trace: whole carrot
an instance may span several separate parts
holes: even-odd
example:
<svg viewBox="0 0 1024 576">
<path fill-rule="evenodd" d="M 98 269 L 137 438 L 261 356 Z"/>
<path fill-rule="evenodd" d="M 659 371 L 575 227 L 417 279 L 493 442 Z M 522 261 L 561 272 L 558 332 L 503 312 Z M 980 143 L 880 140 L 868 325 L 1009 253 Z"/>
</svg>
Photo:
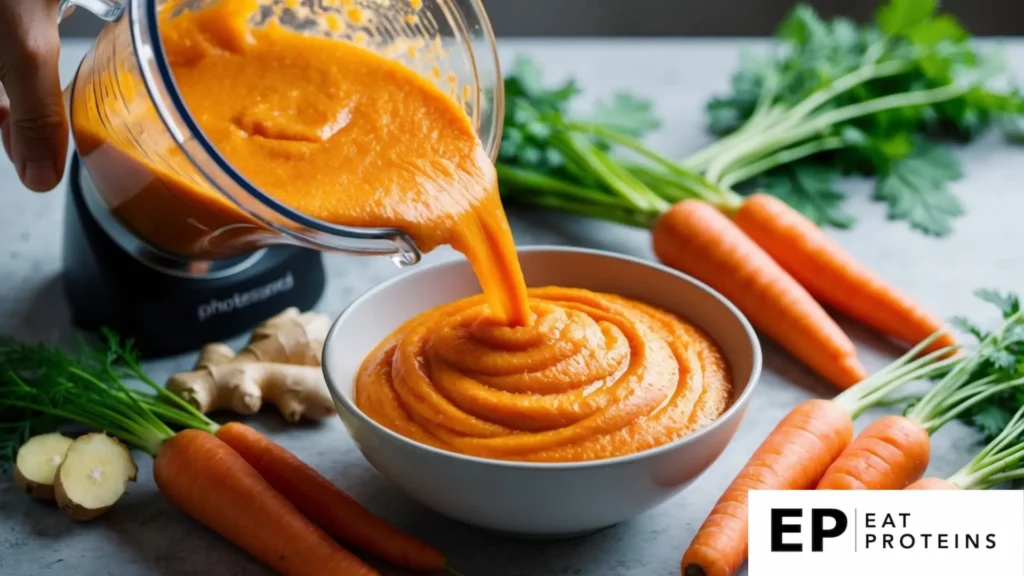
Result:
<svg viewBox="0 0 1024 576">
<path fill-rule="evenodd" d="M 933 388 L 901 416 L 886 416 L 874 422 L 862 431 L 828 469 L 817 485 L 817 489 L 858 490 L 901 490 L 921 478 L 928 466 L 930 453 L 930 436 L 947 423 L 957 418 L 979 402 L 997 393 L 1024 386 L 1024 378 L 1007 380 L 999 375 L 977 370 L 993 352 L 1002 352 L 1000 340 L 1003 333 L 1018 322 L 1019 313 L 1007 321 L 1001 330 L 982 341 L 979 349 L 964 357 L 951 360 L 957 364 Z"/>
<path fill-rule="evenodd" d="M 397 529 L 373 514 L 315 470 L 297 457 L 256 430 L 244 424 L 233 422 L 220 427 L 216 435 L 256 469 L 270 485 L 282 494 L 304 514 L 329 534 L 399 566 L 425 572 L 437 572 L 446 568 L 446 560 L 443 554 L 412 536 Z"/>
<path fill-rule="evenodd" d="M 790 490 L 814 488 L 832 463 L 850 443 L 853 436 L 853 419 L 858 415 L 904 384 L 945 369 L 955 360 L 940 358 L 950 350 L 942 350 L 923 356 L 918 356 L 938 335 L 934 335 L 876 374 L 849 388 L 831 400 L 813 399 L 798 405 L 765 439 L 716 504 L 682 557 L 681 570 L 683 576 L 732 576 L 747 559 L 748 496 L 749 490 Z"/>
<path fill-rule="evenodd" d="M 768 194 L 754 194 L 747 198 L 733 216 L 733 221 L 802 285 L 820 302 L 886 335 L 913 345 L 942 328 L 942 321 L 860 262 L 807 218 L 784 202 Z M 933 343 L 933 349 L 954 345 L 955 339 L 948 333 Z"/>
<path fill-rule="evenodd" d="M 771 432 L 717 502 L 683 556 L 681 566 L 682 576 L 728 576 L 738 571 L 746 559 L 748 547 L 747 535 L 748 523 L 747 511 L 749 490 L 795 490 L 812 488 L 831 463 L 848 444 L 853 434 L 852 422 L 849 414 L 832 401 L 814 399 L 800 404 Z"/>
<path fill-rule="evenodd" d="M 661 262 L 705 282 L 735 304 L 757 328 L 779 343 L 816 372 L 843 390 L 863 379 L 867 374 L 857 357 L 854 345 L 833 320 L 808 292 L 732 222 L 712 205 L 702 200 L 685 200 L 677 203 L 659 218 L 653 229 L 653 249 Z"/>
<path fill-rule="evenodd" d="M 156 456 L 153 469 L 154 478 L 162 493 L 178 508 L 244 549 L 283 576 L 311 576 L 331 574 L 341 576 L 379 576 L 378 572 L 342 548 L 304 516 L 233 449 L 210 433 L 198 430 L 184 430 L 165 441 Z"/>
</svg>

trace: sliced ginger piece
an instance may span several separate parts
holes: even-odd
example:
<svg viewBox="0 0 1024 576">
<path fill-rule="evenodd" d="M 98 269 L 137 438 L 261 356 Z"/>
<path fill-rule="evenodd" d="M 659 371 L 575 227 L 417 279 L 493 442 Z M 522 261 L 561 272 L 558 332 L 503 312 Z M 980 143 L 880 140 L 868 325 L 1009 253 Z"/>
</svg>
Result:
<svg viewBox="0 0 1024 576">
<path fill-rule="evenodd" d="M 310 312 L 302 313 L 292 306 L 255 328 L 248 346 L 236 355 L 230 347 L 222 343 L 211 343 L 204 347 L 193 371 L 174 374 L 167 383 L 167 389 L 189 402 L 203 413 L 227 409 L 244 416 L 258 412 L 264 403 L 275 404 L 287 422 L 297 422 L 304 418 L 319 419 L 332 415 L 336 410 L 320 368 L 324 341 L 331 325 L 330 316 Z"/>
<path fill-rule="evenodd" d="M 59 433 L 48 433 L 34 436 L 28 439 L 17 451 L 14 479 L 16 485 L 33 497 L 44 500 L 54 500 L 54 486 L 56 473 L 64 458 L 73 440 Z"/>
<path fill-rule="evenodd" d="M 57 471 L 55 485 L 55 498 L 61 510 L 73 520 L 82 521 L 91 520 L 103 514 L 124 495 L 129 481 L 135 481 L 137 474 L 137 466 L 128 449 L 120 440 L 104 433 L 92 433 L 81 436 L 73 441 Z"/>
</svg>

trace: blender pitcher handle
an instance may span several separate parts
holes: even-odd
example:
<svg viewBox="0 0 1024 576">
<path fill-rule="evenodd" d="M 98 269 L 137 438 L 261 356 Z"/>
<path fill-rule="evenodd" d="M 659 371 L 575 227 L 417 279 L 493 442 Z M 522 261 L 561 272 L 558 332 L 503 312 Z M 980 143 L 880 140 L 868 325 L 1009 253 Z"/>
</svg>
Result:
<svg viewBox="0 0 1024 576">
<path fill-rule="evenodd" d="M 58 24 L 62 21 L 67 13 L 73 8 L 77 6 L 85 9 L 102 19 L 109 22 L 117 20 L 125 10 L 127 0 L 61 0 L 58 11 Z"/>
</svg>

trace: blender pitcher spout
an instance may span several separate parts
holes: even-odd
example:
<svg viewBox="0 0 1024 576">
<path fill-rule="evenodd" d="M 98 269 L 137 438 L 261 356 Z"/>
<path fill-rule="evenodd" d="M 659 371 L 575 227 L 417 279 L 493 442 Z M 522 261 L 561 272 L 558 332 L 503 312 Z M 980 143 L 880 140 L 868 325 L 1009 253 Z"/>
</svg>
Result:
<svg viewBox="0 0 1024 576">
<path fill-rule="evenodd" d="M 116 21 L 124 12 L 127 4 L 127 0 L 62 0 L 59 6 L 58 13 L 58 24 L 76 7 L 80 7 L 87 10 L 103 20 L 110 22 Z"/>
</svg>

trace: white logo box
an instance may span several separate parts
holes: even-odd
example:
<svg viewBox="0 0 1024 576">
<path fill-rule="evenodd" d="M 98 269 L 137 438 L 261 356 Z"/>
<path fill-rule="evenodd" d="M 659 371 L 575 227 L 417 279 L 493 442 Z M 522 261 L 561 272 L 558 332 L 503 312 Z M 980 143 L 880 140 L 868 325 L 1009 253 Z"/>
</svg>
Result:
<svg viewBox="0 0 1024 576">
<path fill-rule="evenodd" d="M 1024 576 L 1024 491 L 827 491 L 752 491 L 749 495 L 749 576 Z M 773 552 L 773 514 L 776 540 Z M 846 527 L 840 534 L 840 527 L 845 518 Z M 816 542 L 821 551 L 813 551 Z"/>
</svg>

